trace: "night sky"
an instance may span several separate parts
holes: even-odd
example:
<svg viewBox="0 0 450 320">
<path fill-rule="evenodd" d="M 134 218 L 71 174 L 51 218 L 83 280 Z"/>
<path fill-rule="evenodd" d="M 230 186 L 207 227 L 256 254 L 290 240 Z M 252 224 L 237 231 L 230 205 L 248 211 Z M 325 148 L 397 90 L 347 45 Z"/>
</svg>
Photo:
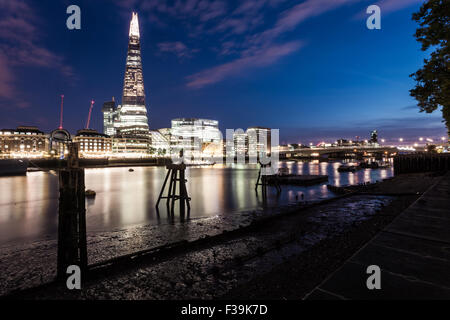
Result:
<svg viewBox="0 0 450 320">
<path fill-rule="evenodd" d="M 60 94 L 65 94 L 64 127 L 73 132 L 85 126 L 91 98 L 96 101 L 91 122 L 93 129 L 102 130 L 101 104 L 115 96 L 119 104 L 121 99 L 131 11 L 139 13 L 144 77 L 150 128 L 170 127 L 170 120 L 179 116 L 218 119 L 222 130 L 262 126 L 280 129 L 281 142 L 317 142 L 324 139 L 332 141 L 340 137 L 352 139 L 357 135 L 367 139 L 371 129 L 378 129 L 380 136 L 389 139 L 445 136 L 445 131 L 439 111 L 431 115 L 418 112 L 415 101 L 408 93 L 415 83 L 408 76 L 418 69 L 426 56 L 413 36 L 416 26 L 410 17 L 420 6 L 421 0 L 309 0 L 303 1 L 271 0 L 224 1 L 218 0 L 160 0 L 20 1 L 0 0 L 0 128 L 10 128 L 19 125 L 35 125 L 47 132 L 58 127 Z M 366 7 L 377 3 L 382 9 L 382 30 L 366 29 Z M 71 3 L 81 7 L 81 30 L 67 30 L 66 25 L 66 9 Z"/>
</svg>

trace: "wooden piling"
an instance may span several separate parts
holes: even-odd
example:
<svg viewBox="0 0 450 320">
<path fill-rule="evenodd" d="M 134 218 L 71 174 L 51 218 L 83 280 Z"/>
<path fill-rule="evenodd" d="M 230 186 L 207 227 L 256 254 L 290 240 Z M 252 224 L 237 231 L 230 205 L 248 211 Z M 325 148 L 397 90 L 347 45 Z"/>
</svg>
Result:
<svg viewBox="0 0 450 320">
<path fill-rule="evenodd" d="M 255 185 L 255 189 L 256 193 L 258 191 L 258 187 L 261 186 L 262 190 L 263 199 L 267 198 L 267 192 L 268 180 L 266 175 L 262 173 L 262 170 L 268 167 L 268 165 L 260 164 L 260 166 L 258 174 L 257 181 Z M 276 188 L 278 196 L 281 192 L 281 187 L 277 178 L 275 177 L 272 181 L 273 184 Z"/>
<path fill-rule="evenodd" d="M 59 198 L 58 235 L 57 274 L 57 278 L 67 278 L 66 271 L 68 266 L 73 265 L 79 266 L 83 276 L 87 268 L 87 263 L 86 222 L 85 193 L 85 176 L 84 169 L 78 167 L 78 145 L 73 143 L 69 145 L 69 154 L 66 168 L 59 171 L 59 189 L 60 193 Z"/>
<path fill-rule="evenodd" d="M 157 201 L 156 206 L 157 212 L 158 210 L 159 204 L 162 199 L 166 199 L 166 205 L 169 213 L 173 215 L 174 213 L 175 202 L 179 199 L 180 210 L 180 214 L 183 218 L 186 212 L 186 208 L 189 215 L 190 209 L 190 205 L 189 201 L 191 200 L 187 193 L 185 173 L 186 165 L 184 164 L 170 164 L 166 166 L 167 170 L 168 170 L 162 187 Z M 169 179 L 169 184 L 166 196 L 163 196 L 168 181 Z M 177 182 L 178 184 L 178 194 L 177 191 Z"/>
</svg>

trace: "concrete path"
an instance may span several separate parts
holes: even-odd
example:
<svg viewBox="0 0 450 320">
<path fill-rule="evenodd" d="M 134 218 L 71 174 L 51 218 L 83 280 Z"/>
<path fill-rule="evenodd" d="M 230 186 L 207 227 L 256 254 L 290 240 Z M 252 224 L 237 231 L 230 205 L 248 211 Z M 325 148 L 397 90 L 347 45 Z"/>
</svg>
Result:
<svg viewBox="0 0 450 320">
<path fill-rule="evenodd" d="M 314 300 L 321 299 L 450 299 L 450 171 L 407 209 L 403 212 L 388 226 L 354 255 L 339 269 L 308 295 L 306 299 Z M 366 271 L 369 265 L 378 265 L 381 269 L 381 289 L 368 290 L 366 283 L 369 276 Z"/>
</svg>

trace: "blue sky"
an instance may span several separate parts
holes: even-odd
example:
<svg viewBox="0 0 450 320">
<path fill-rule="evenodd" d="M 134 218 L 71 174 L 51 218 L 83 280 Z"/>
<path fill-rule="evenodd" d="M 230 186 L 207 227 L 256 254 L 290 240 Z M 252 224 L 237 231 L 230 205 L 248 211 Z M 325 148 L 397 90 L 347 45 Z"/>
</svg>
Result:
<svg viewBox="0 0 450 320">
<path fill-rule="evenodd" d="M 219 0 L 165 0 L 25 1 L 0 0 L 0 127 L 13 127 L 20 124 L 37 125 L 46 132 L 58 126 L 60 93 L 65 93 L 64 126 L 72 132 L 84 126 L 91 98 L 96 101 L 91 122 L 94 128 L 101 130 L 101 104 L 113 96 L 120 103 L 127 46 L 129 21 L 133 10 L 139 13 L 145 87 L 151 128 L 169 127 L 172 117 L 197 117 L 218 119 L 222 128 L 245 128 L 256 125 L 280 129 L 281 142 L 304 142 L 368 136 L 370 130 L 377 129 L 385 139 L 445 136 L 445 131 L 439 111 L 432 115 L 420 113 L 408 91 L 414 84 L 408 75 L 419 69 L 425 56 L 413 36 L 416 26 L 410 17 L 420 6 L 422 0 L 308 0 L 304 1 L 272 0 L 225 1 Z M 366 7 L 376 3 L 381 7 L 382 30 L 366 29 Z M 75 3 L 81 7 L 81 30 L 67 30 L 66 25 L 66 7 Z"/>
</svg>

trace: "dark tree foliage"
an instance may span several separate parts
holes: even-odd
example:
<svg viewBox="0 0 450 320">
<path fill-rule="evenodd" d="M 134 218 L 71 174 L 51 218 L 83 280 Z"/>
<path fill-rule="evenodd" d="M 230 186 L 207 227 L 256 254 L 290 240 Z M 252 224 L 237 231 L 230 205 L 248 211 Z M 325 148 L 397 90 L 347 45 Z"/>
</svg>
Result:
<svg viewBox="0 0 450 320">
<path fill-rule="evenodd" d="M 410 90 L 410 94 L 417 100 L 421 112 L 431 113 L 441 107 L 444 121 L 446 125 L 449 136 L 450 136 L 450 38 L 450 0 L 427 0 L 421 7 L 419 12 L 413 14 L 413 20 L 417 21 L 419 26 L 415 34 L 416 39 L 422 44 L 422 51 L 432 50 L 429 58 L 424 60 L 424 66 L 411 76 L 417 83 L 415 88 Z"/>
</svg>

